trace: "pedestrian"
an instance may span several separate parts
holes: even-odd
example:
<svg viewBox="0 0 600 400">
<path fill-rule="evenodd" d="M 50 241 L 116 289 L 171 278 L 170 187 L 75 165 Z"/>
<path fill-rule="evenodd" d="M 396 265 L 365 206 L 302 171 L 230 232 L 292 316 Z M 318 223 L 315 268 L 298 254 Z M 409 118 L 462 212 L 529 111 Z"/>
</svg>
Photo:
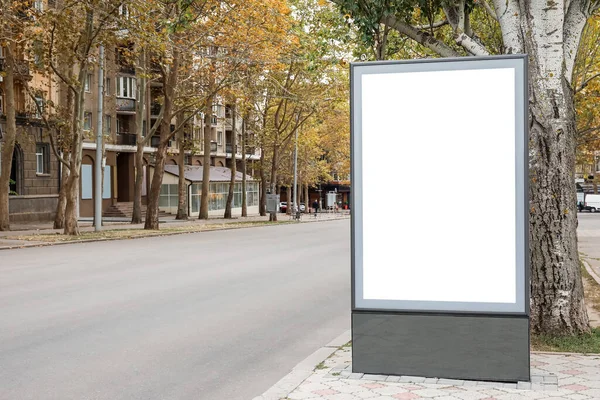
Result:
<svg viewBox="0 0 600 400">
<path fill-rule="evenodd" d="M 319 204 L 317 200 L 315 200 L 312 204 L 312 206 L 314 210 L 315 219 L 317 217 L 318 207 L 319 209 Z"/>
</svg>

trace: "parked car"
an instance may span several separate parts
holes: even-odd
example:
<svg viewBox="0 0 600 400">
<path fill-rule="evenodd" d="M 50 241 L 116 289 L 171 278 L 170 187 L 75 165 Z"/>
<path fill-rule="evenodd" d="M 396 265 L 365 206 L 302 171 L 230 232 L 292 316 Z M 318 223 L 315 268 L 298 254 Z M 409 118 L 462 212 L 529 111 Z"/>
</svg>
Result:
<svg viewBox="0 0 600 400">
<path fill-rule="evenodd" d="M 299 207 L 299 211 L 304 212 L 305 212 L 306 208 L 304 203 L 300 203 Z"/>
<path fill-rule="evenodd" d="M 595 212 L 600 209 L 600 194 L 587 194 L 585 197 L 584 209 L 589 211 L 591 212 Z"/>
<path fill-rule="evenodd" d="M 285 213 L 287 210 L 287 202 L 280 202 L 279 205 L 280 212 Z"/>
</svg>

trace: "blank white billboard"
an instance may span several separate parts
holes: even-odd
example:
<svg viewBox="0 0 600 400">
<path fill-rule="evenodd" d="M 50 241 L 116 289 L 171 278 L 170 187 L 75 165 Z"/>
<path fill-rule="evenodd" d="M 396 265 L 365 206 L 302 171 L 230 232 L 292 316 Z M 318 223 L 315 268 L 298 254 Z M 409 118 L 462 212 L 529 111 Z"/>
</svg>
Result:
<svg viewBox="0 0 600 400">
<path fill-rule="evenodd" d="M 527 195 L 525 173 L 525 58 L 514 57 L 374 64 L 368 63 L 354 64 L 352 74 L 353 149 L 354 246 L 353 251 L 354 309 L 362 309 L 525 313 L 526 233 L 525 199 Z"/>
</svg>

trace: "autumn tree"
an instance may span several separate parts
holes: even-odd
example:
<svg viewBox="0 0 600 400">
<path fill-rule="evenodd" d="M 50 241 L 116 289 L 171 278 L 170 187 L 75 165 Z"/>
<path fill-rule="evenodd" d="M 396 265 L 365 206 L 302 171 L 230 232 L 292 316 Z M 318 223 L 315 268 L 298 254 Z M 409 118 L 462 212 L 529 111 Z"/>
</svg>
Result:
<svg viewBox="0 0 600 400">
<path fill-rule="evenodd" d="M 0 168 L 0 231 L 10 230 L 9 215 L 9 202 L 10 180 L 14 147 L 17 133 L 15 109 L 15 77 L 19 75 L 17 64 L 17 51 L 23 30 L 22 19 L 18 14 L 23 11 L 22 3 L 10 0 L 2 0 L 0 11 L 0 47 L 3 48 L 4 58 L 0 60 L 0 74 L 4 81 L 6 120 L 6 129 L 3 133 L 3 139 L 0 157 L 1 161 Z"/>
<path fill-rule="evenodd" d="M 382 24 L 428 49 L 440 57 L 453 57 L 477 55 L 525 53 L 529 55 L 530 133 L 530 178 L 531 328 L 534 333 L 571 334 L 590 331 L 585 307 L 577 249 L 574 174 L 576 135 L 575 112 L 573 98 L 574 87 L 573 74 L 575 59 L 584 28 L 593 12 L 600 7 L 600 2 L 593 0 L 556 1 L 551 4 L 536 1 L 500 0 L 488 1 L 460 0 L 424 2 L 418 1 L 367 1 L 333 0 L 360 30 L 368 33 L 374 24 Z M 476 24 L 476 17 L 479 12 L 487 13 L 494 21 L 493 29 L 489 32 Z M 451 30 L 452 35 L 435 35 L 430 28 L 443 20 L 447 20 L 447 29 Z M 434 19 L 414 18 L 415 10 L 424 8 L 426 2 Z M 493 37 L 503 38 L 500 47 Z"/>
<path fill-rule="evenodd" d="M 584 31 L 574 70 L 573 84 L 575 95 L 575 102 L 577 118 L 577 150 L 576 154 L 578 162 L 581 166 L 596 164 L 596 154 L 600 147 L 600 111 L 597 100 L 600 95 L 600 17 L 597 12 L 590 20 Z M 594 188 L 597 192 L 597 185 L 594 180 Z"/>
</svg>

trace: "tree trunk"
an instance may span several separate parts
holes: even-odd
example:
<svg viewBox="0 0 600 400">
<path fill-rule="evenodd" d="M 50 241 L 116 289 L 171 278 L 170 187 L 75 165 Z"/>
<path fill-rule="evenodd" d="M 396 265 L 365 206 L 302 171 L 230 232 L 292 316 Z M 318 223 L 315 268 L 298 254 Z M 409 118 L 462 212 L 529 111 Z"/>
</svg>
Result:
<svg viewBox="0 0 600 400">
<path fill-rule="evenodd" d="M 271 193 L 277 193 L 277 174 L 278 152 L 278 145 L 273 145 L 273 151 L 271 169 Z M 277 221 L 277 212 L 275 212 L 270 214 L 270 221 Z"/>
<path fill-rule="evenodd" d="M 210 172 L 211 161 L 211 133 L 212 105 L 215 97 L 211 95 L 207 100 L 206 111 L 205 109 L 204 132 L 203 173 L 203 178 L 199 219 L 208 219 L 209 215 L 208 209 L 209 205 Z"/>
<path fill-rule="evenodd" d="M 305 211 L 303 212 L 307 213 L 310 213 L 311 202 L 309 196 L 309 186 L 308 184 L 304 184 L 303 189 L 304 195 Z"/>
<path fill-rule="evenodd" d="M 247 200 L 246 191 L 247 186 L 246 178 L 247 174 L 246 151 L 246 123 L 248 116 L 248 112 L 247 110 L 242 121 L 242 133 L 241 137 L 242 159 L 241 163 L 242 173 L 242 206 L 241 217 L 247 217 Z"/>
<path fill-rule="evenodd" d="M 6 108 L 6 129 L 2 146 L 0 178 L 0 231 L 7 231 L 10 229 L 9 208 L 9 202 L 10 180 L 13 156 L 16 137 L 15 100 L 14 83 L 14 61 L 11 46 L 6 46 L 6 71 L 4 79 Z"/>
<path fill-rule="evenodd" d="M 74 169 L 74 171 L 69 174 L 66 185 L 66 196 L 65 219 L 64 233 L 68 235 L 80 235 L 78 224 L 78 212 L 79 186 L 79 170 Z"/>
<path fill-rule="evenodd" d="M 577 248 L 577 213 L 575 199 L 574 171 L 575 167 L 575 114 L 572 89 L 570 85 L 574 58 L 586 18 L 581 19 L 577 0 L 569 8 L 566 16 L 562 7 L 544 7 L 539 4 L 527 4 L 522 17 L 522 31 L 529 32 L 523 39 L 529 59 L 530 121 L 530 233 L 531 269 L 531 332 L 555 335 L 573 334 L 590 331 L 589 322 L 584 302 L 580 264 Z M 564 27 L 549 32 L 538 20 L 550 21 L 551 26 Z"/>
<path fill-rule="evenodd" d="M 179 136 L 178 141 L 179 148 L 178 161 L 179 178 L 178 183 L 178 209 L 176 217 L 177 220 L 188 220 L 187 203 L 187 187 L 185 179 L 185 136 L 184 129 L 180 126 L 183 122 L 183 114 L 180 114 L 177 118 L 177 125 L 176 129 L 180 129 L 178 136 Z"/>
<path fill-rule="evenodd" d="M 134 194 L 132 218 L 131 223 L 136 224 L 142 223 L 142 189 L 144 173 L 144 167 L 143 154 L 146 141 L 144 137 L 143 125 L 147 94 L 147 83 L 146 72 L 147 62 L 146 53 L 143 49 L 138 64 L 136 67 L 137 83 L 136 87 L 138 100 L 136 103 L 136 152 L 134 156 Z M 150 119 L 147 119 L 147 130 L 150 130 Z M 146 132 L 146 136 L 150 136 L 150 132 Z"/>
<path fill-rule="evenodd" d="M 82 131 L 82 125 L 84 117 L 84 86 L 82 83 L 75 97 L 74 107 L 73 136 L 70 154 L 71 155 L 69 173 L 66 183 L 66 198 L 65 215 L 64 234 L 69 235 L 79 235 L 78 221 L 79 191 L 79 182 L 82 159 L 83 144 Z M 82 66 L 79 76 L 80 82 L 84 81 L 86 73 L 86 67 Z"/>
<path fill-rule="evenodd" d="M 259 208 L 259 212 L 260 216 L 266 216 L 266 203 L 267 185 L 267 181 L 265 171 L 265 152 L 263 147 L 261 145 L 260 168 L 260 189 Z"/>
<path fill-rule="evenodd" d="M 144 143 L 140 139 L 139 134 L 137 137 L 136 152 L 134 156 L 135 172 L 133 210 L 131 224 L 142 224 L 142 192 L 144 173 L 144 166 L 143 155 Z"/>
<path fill-rule="evenodd" d="M 237 137 L 236 114 L 236 109 L 235 98 L 232 105 L 232 135 L 231 144 L 232 148 L 231 169 L 231 175 L 229 188 L 225 211 L 224 216 L 225 219 L 232 219 L 232 205 L 234 197 L 234 193 L 236 170 Z"/>
<path fill-rule="evenodd" d="M 144 229 L 149 230 L 159 230 L 159 221 L 158 217 L 159 211 L 159 200 L 161 187 L 164 173 L 164 169 L 166 158 L 166 153 L 168 141 L 161 138 L 160 142 L 156 152 L 155 164 L 151 186 L 148 192 L 148 198 L 145 223 Z M 165 125 L 169 125 L 168 121 L 164 120 L 161 129 L 161 137 L 163 136 L 163 130 L 165 129 Z"/>
<path fill-rule="evenodd" d="M 533 333 L 558 334 L 570 334 L 589 331 L 589 323 L 584 301 L 580 264 L 577 248 L 577 212 L 573 199 L 576 195 L 573 181 L 575 160 L 575 115 L 571 90 L 566 82 L 558 78 L 552 88 L 547 85 L 549 79 L 536 76 L 539 66 L 535 57 L 530 57 L 531 72 L 530 88 L 533 101 L 531 105 L 530 147 L 534 154 L 530 172 L 530 239 L 531 261 L 531 328 Z M 544 102 L 535 100 L 545 96 L 549 100 Z"/>
<path fill-rule="evenodd" d="M 160 142 L 155 155 L 155 165 L 151 187 L 148 193 L 148 198 L 144 230 L 159 230 L 159 200 L 161 187 L 164 174 L 164 169 L 167 153 L 168 141 L 172 137 L 170 128 L 174 104 L 175 90 L 177 86 L 180 60 L 181 54 L 176 46 L 172 58 L 172 64 L 167 68 L 162 77 L 163 85 L 164 104 L 161 111 L 163 115 L 160 126 Z"/>
<path fill-rule="evenodd" d="M 287 185 L 286 188 L 287 205 L 286 212 L 287 215 L 291 215 L 292 213 L 293 200 L 292 195 L 292 185 Z"/>
<path fill-rule="evenodd" d="M 66 183 L 68 179 L 69 175 L 69 169 L 63 165 L 61 167 L 61 184 L 59 192 L 58 202 L 53 227 L 55 229 L 64 229 L 65 219 L 66 197 Z M 69 158 L 68 156 L 64 158 L 69 162 Z"/>
</svg>

